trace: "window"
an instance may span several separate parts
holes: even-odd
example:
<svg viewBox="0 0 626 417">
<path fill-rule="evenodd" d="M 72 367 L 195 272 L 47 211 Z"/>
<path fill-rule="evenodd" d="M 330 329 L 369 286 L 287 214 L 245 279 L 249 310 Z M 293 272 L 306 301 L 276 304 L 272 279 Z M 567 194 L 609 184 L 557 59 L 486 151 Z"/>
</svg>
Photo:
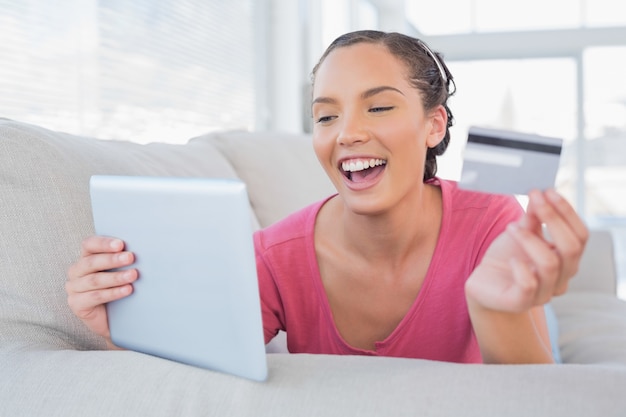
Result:
<svg viewBox="0 0 626 417">
<path fill-rule="evenodd" d="M 192 0 L 124 1 L 120 0 L 65 0 L 58 2 L 35 0 L 14 1 L 0 0 L 0 25 L 3 31 L 3 41 L 0 45 L 0 94 L 5 98 L 0 103 L 0 116 L 41 125 L 53 129 L 106 138 L 130 139 L 140 142 L 157 141 L 178 142 L 214 129 L 253 129 L 255 124 L 255 99 L 254 24 L 252 0 L 235 0 L 227 2 Z"/>
<path fill-rule="evenodd" d="M 506 129 L 557 137 L 565 139 L 565 149 L 557 186 L 573 201 L 575 190 L 571 181 L 575 178 L 574 143 L 576 136 L 576 63 L 571 59 L 556 58 L 550 59 L 455 61 L 449 62 L 448 66 L 455 79 L 457 91 L 449 103 L 455 118 L 450 147 L 443 156 L 440 163 L 440 176 L 459 180 L 462 166 L 462 151 L 465 145 L 468 127 L 473 125 Z"/>
<path fill-rule="evenodd" d="M 626 4 L 621 0 L 587 0 L 583 2 L 586 13 L 584 15 L 583 26 L 595 27 L 606 26 L 622 26 L 626 25 Z"/>
<path fill-rule="evenodd" d="M 434 35 L 474 32 L 511 31 L 546 29 L 558 29 L 582 27 L 617 26 L 626 24 L 626 4 L 621 0 L 529 0 L 513 2 L 497 0 L 441 0 L 436 2 L 424 0 L 413 0 L 405 2 L 408 21 L 423 34 Z"/>
<path fill-rule="evenodd" d="M 626 70 L 626 47 L 589 48 L 584 55 L 585 114 L 586 118 L 584 163 L 586 167 L 586 211 L 589 216 L 607 221 L 611 218 L 613 222 L 618 221 L 626 228 L 626 85 L 621 81 Z"/>
<path fill-rule="evenodd" d="M 378 29 L 378 12 L 375 6 L 369 0 L 357 0 L 356 2 L 352 0 L 324 0 L 320 3 L 323 24 L 322 27 L 321 41 L 324 49 L 336 38 L 341 35 L 352 30 L 373 29 Z"/>
</svg>

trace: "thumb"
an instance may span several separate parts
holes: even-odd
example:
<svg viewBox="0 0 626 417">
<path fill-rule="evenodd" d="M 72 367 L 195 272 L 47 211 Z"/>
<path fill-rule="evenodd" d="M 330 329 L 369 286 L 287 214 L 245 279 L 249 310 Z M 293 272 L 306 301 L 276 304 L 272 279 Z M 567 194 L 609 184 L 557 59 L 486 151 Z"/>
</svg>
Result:
<svg viewBox="0 0 626 417">
<path fill-rule="evenodd" d="M 531 206 L 529 205 L 528 211 L 524 214 L 518 222 L 520 228 L 527 230 L 535 234 L 541 234 L 542 230 L 542 224 L 538 217 L 534 213 Z"/>
</svg>

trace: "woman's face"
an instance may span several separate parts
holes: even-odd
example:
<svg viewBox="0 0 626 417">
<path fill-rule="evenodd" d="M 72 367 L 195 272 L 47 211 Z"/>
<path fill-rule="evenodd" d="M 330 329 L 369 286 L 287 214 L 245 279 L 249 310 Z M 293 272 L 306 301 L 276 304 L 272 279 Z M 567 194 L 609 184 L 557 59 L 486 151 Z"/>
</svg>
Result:
<svg viewBox="0 0 626 417">
<path fill-rule="evenodd" d="M 406 65 L 390 53 L 384 45 L 362 43 L 336 49 L 327 56 L 315 75 L 312 110 L 314 126 L 313 133 L 313 143 L 316 155 L 346 204 L 352 211 L 362 214 L 375 214 L 384 212 L 411 195 L 420 196 L 427 147 L 434 147 L 444 135 L 446 122 L 445 111 L 442 106 L 425 114 L 419 90 L 409 84 Z"/>
</svg>

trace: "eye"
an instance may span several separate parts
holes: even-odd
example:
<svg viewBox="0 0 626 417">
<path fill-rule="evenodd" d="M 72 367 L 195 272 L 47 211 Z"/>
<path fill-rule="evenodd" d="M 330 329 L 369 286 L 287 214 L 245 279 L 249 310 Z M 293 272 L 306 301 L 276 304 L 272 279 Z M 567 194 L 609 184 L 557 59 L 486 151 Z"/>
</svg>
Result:
<svg viewBox="0 0 626 417">
<path fill-rule="evenodd" d="M 368 111 L 374 113 L 379 113 L 391 110 L 395 107 L 393 106 L 387 106 L 385 107 L 374 107 L 369 109 Z"/>
<path fill-rule="evenodd" d="M 318 118 L 317 117 L 316 123 L 320 123 L 322 124 L 327 123 L 335 119 L 337 117 L 335 116 L 322 116 Z"/>
</svg>

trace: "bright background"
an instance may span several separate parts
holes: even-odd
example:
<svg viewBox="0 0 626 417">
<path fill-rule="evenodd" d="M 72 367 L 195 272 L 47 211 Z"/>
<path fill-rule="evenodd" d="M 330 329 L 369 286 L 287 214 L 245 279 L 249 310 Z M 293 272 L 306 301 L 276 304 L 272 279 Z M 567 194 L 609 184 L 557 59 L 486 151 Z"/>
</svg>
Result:
<svg viewBox="0 0 626 417">
<path fill-rule="evenodd" d="M 191 137 L 219 129 L 309 131 L 309 72 L 327 44 L 340 34 L 355 29 L 377 29 L 398 31 L 420 37 L 444 55 L 459 88 L 450 103 L 456 119 L 450 148 L 440 163 L 440 176 L 458 180 L 467 130 L 470 125 L 490 126 L 562 137 L 566 143 L 556 186 L 575 206 L 590 226 L 610 228 L 616 238 L 620 276 L 626 276 L 626 81 L 626 3 L 622 0 L 319 0 L 79 0 L 0 0 L 0 116 L 77 134 L 145 143 L 154 141 L 184 143 Z M 622 284 L 620 295 L 626 298 L 626 285 Z"/>
</svg>

